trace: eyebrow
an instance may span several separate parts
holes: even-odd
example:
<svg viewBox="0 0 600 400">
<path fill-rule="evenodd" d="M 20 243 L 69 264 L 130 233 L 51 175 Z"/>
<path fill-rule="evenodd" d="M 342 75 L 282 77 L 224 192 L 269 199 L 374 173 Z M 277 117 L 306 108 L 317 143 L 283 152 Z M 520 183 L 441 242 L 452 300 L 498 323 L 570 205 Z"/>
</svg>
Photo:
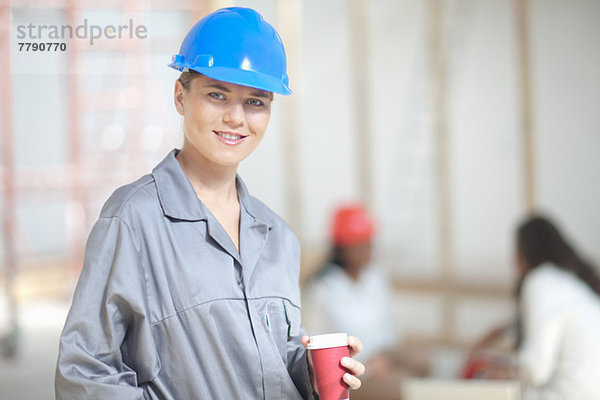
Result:
<svg viewBox="0 0 600 400">
<path fill-rule="evenodd" d="M 210 84 L 204 86 L 208 88 L 213 88 L 226 92 L 230 93 L 231 92 L 229 89 L 222 85 L 218 84 Z"/>
<path fill-rule="evenodd" d="M 205 86 L 207 88 L 212 88 L 223 91 L 231 94 L 231 90 L 224 86 L 219 84 L 210 84 Z M 251 96 L 263 98 L 270 98 L 268 92 L 264 91 L 255 91 L 250 93 Z"/>
<path fill-rule="evenodd" d="M 251 96 L 263 98 L 268 98 L 270 99 L 268 92 L 262 91 L 258 91 L 250 93 Z"/>
</svg>

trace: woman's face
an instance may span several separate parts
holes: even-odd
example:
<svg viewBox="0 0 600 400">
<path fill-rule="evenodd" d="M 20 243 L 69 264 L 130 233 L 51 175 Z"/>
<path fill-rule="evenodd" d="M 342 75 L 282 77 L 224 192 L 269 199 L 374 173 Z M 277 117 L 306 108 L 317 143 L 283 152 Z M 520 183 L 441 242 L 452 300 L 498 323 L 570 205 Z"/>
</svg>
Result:
<svg viewBox="0 0 600 400">
<path fill-rule="evenodd" d="M 216 165 L 223 166 L 235 166 L 254 151 L 264 136 L 270 118 L 272 94 L 262 90 L 215 80 L 205 76 L 201 75 L 191 80 L 188 91 L 184 90 L 180 82 L 175 83 L 175 103 L 177 110 L 184 118 L 184 148 L 194 151 L 197 156 Z"/>
<path fill-rule="evenodd" d="M 352 268 L 361 269 L 367 265 L 371 261 L 372 255 L 372 244 L 370 241 L 365 243 L 353 245 L 351 246 L 343 247 L 342 257 L 345 264 L 352 267 Z"/>
</svg>

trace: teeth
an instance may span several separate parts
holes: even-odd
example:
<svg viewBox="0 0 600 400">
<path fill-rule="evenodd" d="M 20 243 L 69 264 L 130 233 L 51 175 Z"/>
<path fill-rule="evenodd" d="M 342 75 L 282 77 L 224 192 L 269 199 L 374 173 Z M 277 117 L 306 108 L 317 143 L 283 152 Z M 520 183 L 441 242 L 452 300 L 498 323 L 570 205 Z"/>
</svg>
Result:
<svg viewBox="0 0 600 400">
<path fill-rule="evenodd" d="M 237 140 L 241 138 L 241 136 L 239 135 L 234 135 L 226 133 L 216 133 L 220 136 L 226 139 L 233 140 Z"/>
</svg>

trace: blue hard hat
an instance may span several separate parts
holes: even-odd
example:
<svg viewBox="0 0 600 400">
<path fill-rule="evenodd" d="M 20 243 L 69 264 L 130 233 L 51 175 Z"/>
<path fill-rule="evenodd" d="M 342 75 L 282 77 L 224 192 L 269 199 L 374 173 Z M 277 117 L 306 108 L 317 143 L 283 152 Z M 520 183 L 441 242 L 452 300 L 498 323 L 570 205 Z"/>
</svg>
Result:
<svg viewBox="0 0 600 400">
<path fill-rule="evenodd" d="M 169 66 L 180 71 L 187 69 L 193 70 L 217 80 L 256 88 L 285 95 L 293 93 L 288 86 L 289 80 L 286 71 L 286 58 L 284 46 L 277 32 L 259 13 L 252 9 L 239 7 L 229 7 L 220 9 L 206 16 L 194 25 L 184 39 L 178 54 L 173 56 Z"/>
</svg>

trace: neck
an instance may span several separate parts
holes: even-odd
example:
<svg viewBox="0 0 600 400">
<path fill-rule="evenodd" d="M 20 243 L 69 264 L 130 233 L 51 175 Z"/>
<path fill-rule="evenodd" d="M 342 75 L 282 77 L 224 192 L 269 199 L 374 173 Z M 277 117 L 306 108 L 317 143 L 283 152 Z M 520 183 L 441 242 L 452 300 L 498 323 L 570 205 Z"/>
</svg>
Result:
<svg viewBox="0 0 600 400">
<path fill-rule="evenodd" d="M 197 195 L 202 200 L 211 203 L 214 201 L 222 202 L 237 201 L 236 175 L 237 165 L 229 166 L 222 166 L 216 165 L 186 149 L 185 145 L 184 148 L 177 154 L 176 158 L 188 178 L 192 184 Z"/>
<path fill-rule="evenodd" d="M 347 265 L 345 271 L 348 276 L 354 281 L 357 281 L 360 275 L 360 274 L 362 267 L 361 265 L 352 264 L 348 264 L 350 265 Z"/>
</svg>

